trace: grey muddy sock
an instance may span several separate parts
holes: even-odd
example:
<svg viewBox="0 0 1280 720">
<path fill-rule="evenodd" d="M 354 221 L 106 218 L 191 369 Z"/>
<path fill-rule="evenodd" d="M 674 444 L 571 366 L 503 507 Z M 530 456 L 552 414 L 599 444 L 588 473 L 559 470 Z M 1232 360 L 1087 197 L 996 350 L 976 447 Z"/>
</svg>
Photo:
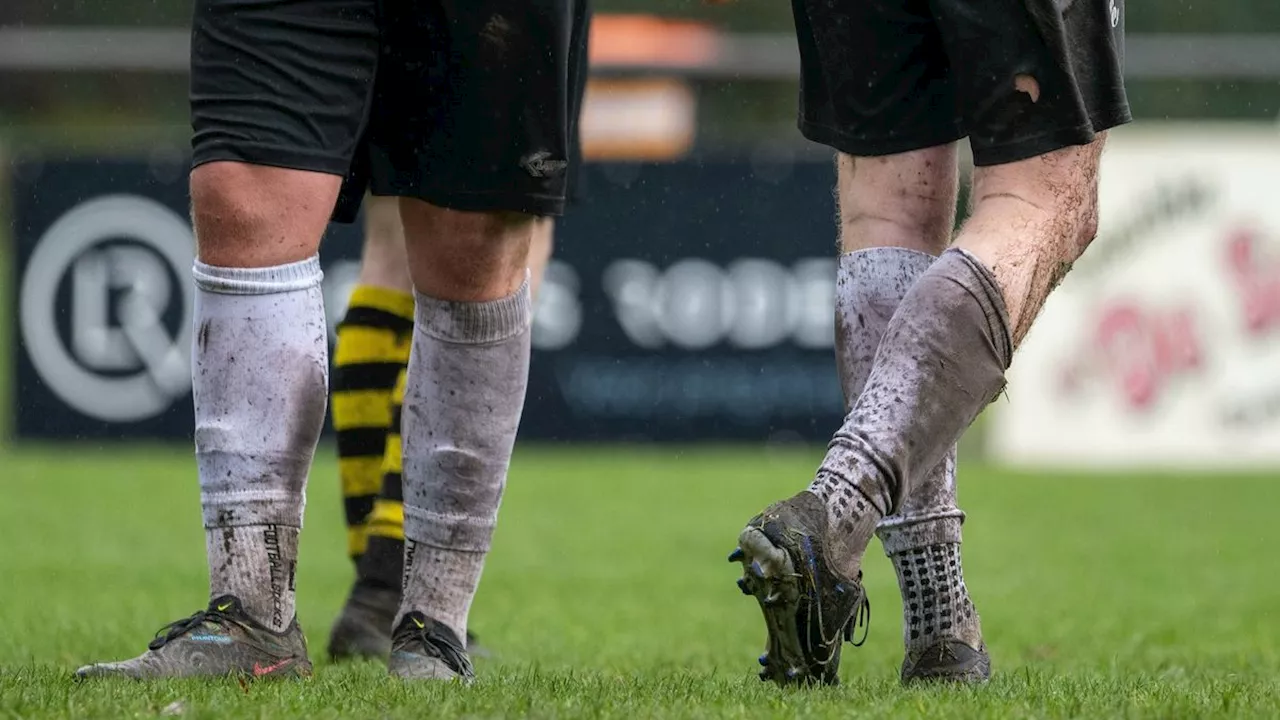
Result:
<svg viewBox="0 0 1280 720">
<path fill-rule="evenodd" d="M 841 381 L 848 410 L 857 401 L 865 385 L 889 322 L 906 294 L 915 282 L 937 259 L 932 255 L 902 248 L 884 247 L 851 252 L 841 256 L 837 279 L 836 308 L 839 341 L 836 349 Z M 896 514 L 881 521 L 877 530 L 889 553 L 930 542 L 959 542 L 959 531 L 964 515 L 956 506 L 955 475 L 955 448 L 953 444 L 940 465 L 913 479 L 913 487 Z"/>
<path fill-rule="evenodd" d="M 214 597 L 230 594 L 240 598 L 250 615 L 272 629 L 282 632 L 294 618 L 296 589 L 295 580 L 300 528 L 287 525 L 253 525 L 206 529 L 206 548 L 212 574 L 220 579 L 212 593 Z"/>
<path fill-rule="evenodd" d="M 909 290 L 888 325 L 867 384 L 832 441 L 810 490 L 826 502 L 832 533 L 829 542 L 834 560 L 847 577 L 854 577 L 876 522 L 898 510 L 911 489 L 907 485 L 942 462 L 964 429 L 1004 387 L 1004 372 L 1010 363 L 1012 350 L 1004 302 L 991 274 L 977 259 L 960 249 L 946 251 Z"/>
<path fill-rule="evenodd" d="M 981 642 L 980 618 L 967 593 L 962 571 L 960 545 L 964 513 L 957 507 L 955 477 L 956 452 L 954 445 L 940 464 L 921 477 L 916 478 L 897 513 L 881 520 L 876 530 L 898 576 L 904 614 L 904 644 L 909 652 L 942 637 L 958 637 L 976 648 Z M 837 278 L 836 305 L 838 336 L 837 357 L 847 409 L 855 402 L 863 390 L 885 330 L 906 293 L 937 258 L 928 254 L 901 248 L 882 247 L 842 254 Z"/>
<path fill-rule="evenodd" d="M 496 301 L 475 303 L 445 302 L 417 294 L 416 324 L 402 414 L 403 476 L 406 545 L 403 600 L 397 621 L 414 609 L 450 627 L 460 638 L 465 637 L 469 609 L 477 587 L 494 528 L 525 396 L 530 352 L 530 299 L 528 281 L 513 295 Z"/>
</svg>

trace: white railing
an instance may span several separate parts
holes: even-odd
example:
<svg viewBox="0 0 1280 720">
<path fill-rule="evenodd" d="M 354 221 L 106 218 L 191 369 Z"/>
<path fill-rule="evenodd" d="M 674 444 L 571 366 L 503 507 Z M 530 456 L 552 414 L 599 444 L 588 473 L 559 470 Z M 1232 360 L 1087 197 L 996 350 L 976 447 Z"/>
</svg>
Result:
<svg viewBox="0 0 1280 720">
<path fill-rule="evenodd" d="M 93 71 L 187 72 L 190 34 L 185 30 L 172 28 L 130 29 L 122 28 L 0 27 L 0 71 Z M 1134 34 L 1127 39 L 1126 74 L 1134 79 L 1187 78 L 1220 78 L 1251 79 L 1280 77 L 1280 34 Z M 594 71 L 601 74 L 639 74 L 668 73 L 713 79 L 743 78 L 784 79 L 796 76 L 798 59 L 794 38 L 786 34 L 738 34 L 719 37 L 716 51 L 695 61 L 656 61 L 645 63 L 603 62 L 595 64 Z"/>
</svg>

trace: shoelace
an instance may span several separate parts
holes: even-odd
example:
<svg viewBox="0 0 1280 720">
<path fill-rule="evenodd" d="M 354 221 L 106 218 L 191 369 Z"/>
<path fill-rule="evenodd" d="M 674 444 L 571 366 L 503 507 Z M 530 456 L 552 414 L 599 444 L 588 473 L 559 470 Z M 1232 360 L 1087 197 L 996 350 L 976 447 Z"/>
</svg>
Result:
<svg viewBox="0 0 1280 720">
<path fill-rule="evenodd" d="M 470 660 L 465 651 L 436 623 L 430 621 L 425 628 L 410 627 L 408 639 L 417 640 L 422 646 L 425 653 L 430 657 L 439 659 L 462 676 L 467 678 L 474 677 L 474 671 Z"/>
<path fill-rule="evenodd" d="M 855 612 L 854 616 L 845 627 L 844 639 L 855 647 L 861 647 L 867 638 L 869 633 L 869 625 L 871 618 L 871 606 L 868 598 L 864 591 L 862 601 Z M 853 639 L 855 629 L 860 626 L 863 630 L 863 634 L 862 638 L 855 642 Z"/>
<path fill-rule="evenodd" d="M 203 609 L 188 617 L 171 623 L 158 630 L 155 637 L 149 644 L 148 648 L 153 651 L 159 649 L 169 642 L 188 633 L 207 621 L 220 625 L 224 625 L 231 621 L 231 616 L 212 607 Z"/>
</svg>

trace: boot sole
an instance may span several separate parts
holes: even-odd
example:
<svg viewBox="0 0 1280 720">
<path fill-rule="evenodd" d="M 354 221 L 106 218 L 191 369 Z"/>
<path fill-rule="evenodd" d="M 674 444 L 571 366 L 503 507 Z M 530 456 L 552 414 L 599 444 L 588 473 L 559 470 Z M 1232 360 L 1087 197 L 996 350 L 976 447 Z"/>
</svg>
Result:
<svg viewBox="0 0 1280 720">
<path fill-rule="evenodd" d="M 817 679 L 808 674 L 809 661 L 804 651 L 796 621 L 800 600 L 800 578 L 788 553 L 774 544 L 758 527 L 747 526 L 738 537 L 738 549 L 731 555 L 731 559 L 740 560 L 743 567 L 743 577 L 737 582 L 742 593 L 755 596 L 764 617 L 768 637 L 766 653 L 759 658 L 763 668 L 759 673 L 760 679 L 784 685 L 813 682 Z"/>
</svg>

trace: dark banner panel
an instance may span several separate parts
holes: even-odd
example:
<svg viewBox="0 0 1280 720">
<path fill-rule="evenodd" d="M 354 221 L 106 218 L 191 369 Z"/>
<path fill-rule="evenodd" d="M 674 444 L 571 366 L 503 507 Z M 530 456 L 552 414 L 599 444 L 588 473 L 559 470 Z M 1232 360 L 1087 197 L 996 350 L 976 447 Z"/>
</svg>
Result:
<svg viewBox="0 0 1280 720">
<path fill-rule="evenodd" d="M 585 196 L 558 228 L 555 258 L 536 304 L 533 365 L 521 436 L 527 439 L 696 441 L 705 440 L 826 439 L 841 419 L 841 397 L 832 357 L 835 214 L 831 163 L 692 161 L 669 164 L 599 164 L 585 168 Z M 190 360 L 193 249 L 184 166 L 170 162 L 100 159 L 18 164 L 13 168 L 12 201 L 17 262 L 13 285 L 16 427 L 20 439 L 188 439 L 191 433 Z M 324 241 L 325 295 L 331 329 L 338 321 L 359 266 L 360 226 L 333 225 Z"/>
</svg>

